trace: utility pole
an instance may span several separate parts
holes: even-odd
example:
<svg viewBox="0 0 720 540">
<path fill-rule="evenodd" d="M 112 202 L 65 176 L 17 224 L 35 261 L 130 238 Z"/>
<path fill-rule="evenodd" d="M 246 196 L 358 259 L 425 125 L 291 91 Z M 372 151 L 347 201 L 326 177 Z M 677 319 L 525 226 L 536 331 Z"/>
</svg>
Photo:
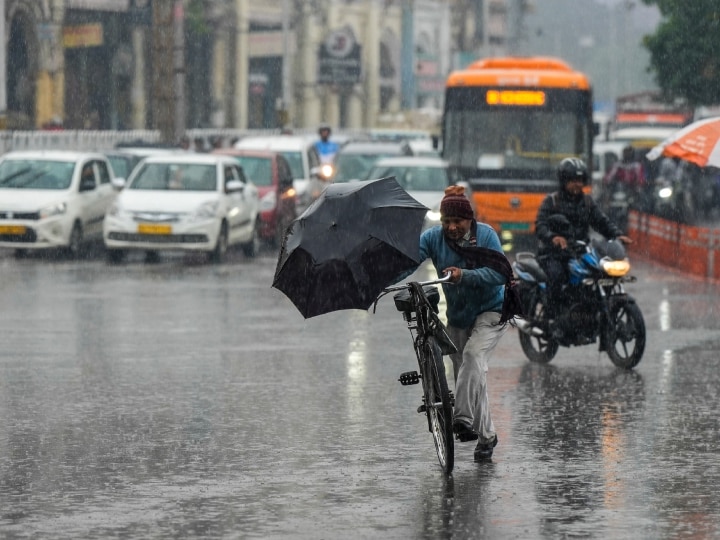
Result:
<svg viewBox="0 0 720 540">
<path fill-rule="evenodd" d="M 7 57 L 6 59 L 5 11 L 5 0 L 0 0 L 0 130 L 6 129 L 7 123 L 7 104 L 6 83 Z"/>
<path fill-rule="evenodd" d="M 153 0 L 152 5 L 152 46 L 153 76 L 152 81 L 153 127 L 160 131 L 162 142 L 174 144 L 185 131 L 184 80 L 184 36 L 183 25 L 184 13 L 182 0 Z"/>
<path fill-rule="evenodd" d="M 415 108 L 415 61 L 414 38 L 414 0 L 403 0 L 402 4 L 401 37 L 401 106 L 404 111 Z"/>
</svg>

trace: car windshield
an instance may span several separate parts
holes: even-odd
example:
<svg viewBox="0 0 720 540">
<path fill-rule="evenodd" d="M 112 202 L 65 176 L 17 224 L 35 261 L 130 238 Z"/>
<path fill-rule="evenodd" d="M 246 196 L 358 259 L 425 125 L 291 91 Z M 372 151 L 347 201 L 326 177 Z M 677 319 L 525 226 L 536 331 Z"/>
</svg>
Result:
<svg viewBox="0 0 720 540">
<path fill-rule="evenodd" d="M 165 163 L 145 163 L 140 169 L 128 187 L 131 190 L 166 190 L 189 191 L 217 191 L 217 183 L 216 166 L 211 164 Z"/>
<path fill-rule="evenodd" d="M 33 159 L 23 160 L 16 160 L 4 160 L 0 165 L 0 188 L 52 190 L 65 190 L 70 188 L 75 162 L 40 160 Z"/>
<path fill-rule="evenodd" d="M 288 162 L 293 178 L 297 180 L 305 178 L 301 152 L 291 152 L 282 152 L 283 157 L 285 157 Z"/>
<path fill-rule="evenodd" d="M 234 156 L 240 164 L 247 178 L 248 178 L 257 186 L 272 186 L 272 170 L 271 161 L 269 158 L 250 156 Z"/>
<path fill-rule="evenodd" d="M 382 178 L 390 176 L 394 176 L 400 185 L 407 191 L 434 191 L 443 192 L 449 185 L 447 169 L 442 167 L 418 166 L 407 167 L 405 166 L 379 166 L 372 169 L 369 176 L 371 178 Z"/>
<path fill-rule="evenodd" d="M 351 180 L 364 180 L 372 178 L 369 174 L 374 164 L 381 158 L 386 157 L 390 157 L 391 154 L 368 153 L 369 154 L 353 153 L 339 153 L 336 157 L 335 166 L 336 164 L 336 170 L 334 178 L 334 182 L 347 182 Z"/>
<path fill-rule="evenodd" d="M 126 179 L 129 177 L 133 164 L 132 159 L 128 157 L 118 156 L 108 156 L 108 160 L 110 161 L 114 174 L 118 177 Z"/>
</svg>

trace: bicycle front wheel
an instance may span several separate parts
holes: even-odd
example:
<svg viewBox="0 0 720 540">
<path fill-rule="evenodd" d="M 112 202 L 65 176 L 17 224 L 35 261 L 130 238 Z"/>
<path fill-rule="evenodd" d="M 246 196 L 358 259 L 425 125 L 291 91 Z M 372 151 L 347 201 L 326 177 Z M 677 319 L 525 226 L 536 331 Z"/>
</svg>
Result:
<svg viewBox="0 0 720 540">
<path fill-rule="evenodd" d="M 431 336 L 427 340 L 422 350 L 423 356 L 422 377 L 426 412 L 428 419 L 429 429 L 433 436 L 439 462 L 445 473 L 451 474 L 454 464 L 454 442 L 452 426 L 453 408 L 452 397 L 448 387 L 443 358 L 440 348 L 435 338 Z"/>
</svg>

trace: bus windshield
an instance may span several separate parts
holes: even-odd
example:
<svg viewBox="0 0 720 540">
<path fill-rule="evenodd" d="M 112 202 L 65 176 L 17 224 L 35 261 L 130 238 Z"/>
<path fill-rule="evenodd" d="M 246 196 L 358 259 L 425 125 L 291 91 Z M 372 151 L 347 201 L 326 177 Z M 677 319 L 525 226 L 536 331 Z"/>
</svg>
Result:
<svg viewBox="0 0 720 540">
<path fill-rule="evenodd" d="M 547 175 L 566 157 L 577 156 L 589 162 L 591 145 L 591 124 L 588 120 L 589 94 L 565 89 L 547 89 L 543 91 L 543 104 L 538 106 L 518 105 L 487 105 L 489 88 L 478 87 L 474 88 L 457 88 L 448 90 L 444 122 L 443 157 L 453 165 L 472 175 L 510 175 L 514 178 L 530 178 Z"/>
</svg>

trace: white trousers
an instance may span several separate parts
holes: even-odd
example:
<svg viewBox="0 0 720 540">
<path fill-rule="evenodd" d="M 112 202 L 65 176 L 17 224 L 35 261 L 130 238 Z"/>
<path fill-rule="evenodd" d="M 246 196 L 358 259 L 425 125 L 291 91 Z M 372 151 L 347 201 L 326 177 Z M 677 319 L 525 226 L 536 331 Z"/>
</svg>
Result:
<svg viewBox="0 0 720 540">
<path fill-rule="evenodd" d="M 448 325 L 448 334 L 458 349 L 457 353 L 450 355 L 453 364 L 455 381 L 455 401 L 454 418 L 468 421 L 479 435 L 481 441 L 488 441 L 496 435 L 490 412 L 487 382 L 488 363 L 492 352 L 508 327 L 504 324 L 499 326 L 500 313 L 484 312 L 477 317 L 474 325 L 469 329 L 460 329 Z"/>
</svg>

